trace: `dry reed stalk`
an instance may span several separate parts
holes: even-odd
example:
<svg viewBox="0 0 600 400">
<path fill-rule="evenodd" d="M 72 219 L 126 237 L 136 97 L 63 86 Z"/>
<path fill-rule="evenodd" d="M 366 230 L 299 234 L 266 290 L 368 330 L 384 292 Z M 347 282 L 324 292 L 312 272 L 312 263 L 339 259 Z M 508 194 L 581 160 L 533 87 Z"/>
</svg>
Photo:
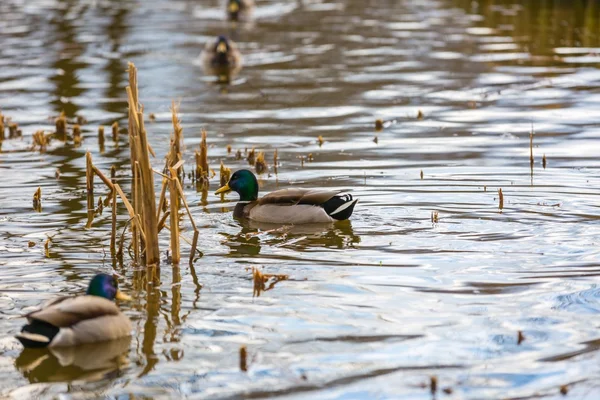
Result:
<svg viewBox="0 0 600 400">
<path fill-rule="evenodd" d="M 261 174 L 268 171 L 268 165 L 265 160 L 265 157 L 264 152 L 259 152 L 256 158 L 255 165 L 255 169 L 258 174 Z"/>
<path fill-rule="evenodd" d="M 160 214 L 163 209 L 165 200 L 166 191 L 168 184 L 169 178 L 163 176 L 161 190 L 161 192 L 157 209 L 157 221 L 160 217 Z"/>
<path fill-rule="evenodd" d="M 52 240 L 49 236 L 46 240 L 44 245 L 45 255 L 46 258 L 49 258 L 50 254 L 49 251 L 49 247 Z"/>
<path fill-rule="evenodd" d="M 76 145 L 80 145 L 81 143 L 82 138 L 81 133 L 81 129 L 80 125 L 76 124 L 73 127 L 73 136 L 74 144 Z"/>
<path fill-rule="evenodd" d="M 196 252 L 196 247 L 199 234 L 199 231 L 193 219 L 193 217 L 186 200 L 182 186 L 178 179 L 175 179 L 176 184 L 179 192 L 179 195 L 186 210 L 191 224 L 194 232 L 194 236 L 191 245 L 192 247 L 190 255 L 190 259 L 189 263 L 192 265 L 194 256 Z"/>
<path fill-rule="evenodd" d="M 67 123 L 66 118 L 64 112 L 60 112 L 62 113 L 55 119 L 56 135 L 58 136 L 59 140 L 66 141 L 67 135 Z"/>
<path fill-rule="evenodd" d="M 147 135 L 144 125 L 142 108 L 138 103 L 137 71 L 133 63 L 129 63 L 129 76 L 130 80 L 127 88 L 129 109 L 129 120 L 134 122 L 130 128 L 130 145 L 132 141 L 135 148 L 136 161 L 139 161 L 141 182 L 140 183 L 140 190 L 142 206 L 141 218 L 143 222 L 143 231 L 145 234 L 144 242 L 146 247 L 146 265 L 158 265 L 160 261 L 156 207 L 156 195 L 154 189 L 154 175 L 150 163 L 150 150 L 147 139 Z"/>
<path fill-rule="evenodd" d="M 255 149 L 253 146 L 252 149 L 248 152 L 247 159 L 249 165 L 254 166 L 255 164 L 255 157 L 256 159 Z"/>
<path fill-rule="evenodd" d="M 235 156 L 236 160 L 241 160 L 242 158 L 242 153 L 240 149 L 238 149 Z"/>
<path fill-rule="evenodd" d="M 501 188 L 498 189 L 499 203 L 499 210 L 502 210 L 503 208 L 504 200 L 502 190 Z"/>
<path fill-rule="evenodd" d="M 177 170 L 172 167 L 168 167 L 171 174 L 169 182 L 170 208 L 170 222 L 171 242 L 172 262 L 174 265 L 178 265 L 181 257 L 180 253 L 179 232 L 179 215 L 178 210 L 180 202 L 179 195 L 177 188 L 177 184 L 178 180 L 177 175 Z M 170 153 L 171 161 L 176 157 L 176 154 Z M 175 151 L 175 147 L 174 144 L 170 150 Z"/>
<path fill-rule="evenodd" d="M 4 140 L 5 136 L 5 119 L 4 115 L 0 112 L 0 142 L 2 142 Z"/>
<path fill-rule="evenodd" d="M 33 209 L 38 212 L 41 212 L 42 208 L 42 200 L 41 195 L 42 197 L 41 188 L 42 187 L 38 187 L 38 188 L 34 194 L 33 197 Z"/>
<path fill-rule="evenodd" d="M 228 183 L 231 176 L 231 169 L 225 167 L 223 161 L 221 161 L 220 168 L 220 188 Z"/>
<path fill-rule="evenodd" d="M 275 286 L 275 284 L 281 281 L 289 279 L 288 275 L 282 274 L 265 274 L 261 272 L 258 268 L 252 267 L 253 279 L 253 297 L 259 297 L 262 292 L 270 290 Z M 267 288 L 266 285 L 267 281 L 272 278 L 274 279 Z"/>
<path fill-rule="evenodd" d="M 171 166 L 175 165 L 182 157 L 182 153 L 181 148 L 183 140 L 183 130 L 181 126 L 179 118 L 177 117 L 178 107 L 173 100 L 171 109 L 172 113 L 172 119 L 173 131 L 172 140 L 174 149 L 174 156 L 171 157 Z M 179 169 L 177 172 L 177 176 L 180 176 L 181 171 Z"/>
<path fill-rule="evenodd" d="M 35 149 L 36 146 L 39 146 L 41 154 L 42 153 L 46 151 L 46 150 L 49 139 L 48 136 L 45 135 L 43 130 L 38 130 L 32 135 L 33 137 L 33 148 Z"/>
<path fill-rule="evenodd" d="M 159 220 L 158 225 L 158 232 L 160 233 L 165 226 L 166 220 L 170 215 L 170 211 L 168 209 L 163 215 L 161 219 Z"/>
<path fill-rule="evenodd" d="M 117 208 L 116 197 L 117 193 L 113 186 L 113 188 L 111 193 L 112 195 L 111 199 L 112 203 L 111 212 L 112 212 L 111 219 L 111 235 L 110 246 L 111 256 L 114 257 L 116 256 L 116 236 L 117 214 Z"/>
<path fill-rule="evenodd" d="M 530 165 L 532 169 L 534 164 L 533 149 L 533 134 L 534 136 L 533 129 L 530 132 Z"/>
<path fill-rule="evenodd" d="M 420 120 L 424 119 L 424 113 L 420 110 L 418 110 L 417 119 Z"/>
<path fill-rule="evenodd" d="M 247 372 L 248 367 L 247 364 L 247 350 L 246 346 L 241 346 L 240 349 L 240 370 L 244 372 Z"/>
<path fill-rule="evenodd" d="M 195 229 L 194 233 L 191 246 L 191 249 L 189 261 L 189 266 L 192 267 L 193 265 L 194 257 L 196 252 L 196 248 L 199 235 L 199 231 Z"/>
<path fill-rule="evenodd" d="M 324 143 L 324 139 L 323 136 L 319 135 L 317 139 L 317 141 L 320 148 Z"/>
<path fill-rule="evenodd" d="M 433 211 L 431 215 L 431 219 L 432 223 L 438 223 L 439 219 L 439 215 L 437 211 Z"/>
<path fill-rule="evenodd" d="M 112 138 L 115 144 L 118 144 L 119 136 L 119 125 L 117 121 L 115 121 L 112 125 L 111 127 L 112 131 Z"/>
<path fill-rule="evenodd" d="M 424 173 L 422 169 L 420 172 L 420 179 L 423 180 L 424 178 Z"/>
<path fill-rule="evenodd" d="M 133 184 L 133 191 L 132 195 L 133 201 L 133 206 L 136 217 L 140 217 L 141 213 L 140 209 L 142 208 L 141 203 L 140 172 L 139 163 L 136 161 L 134 165 Z M 139 265 L 140 248 L 143 248 L 144 243 L 140 241 L 139 236 L 138 229 L 141 225 L 133 226 L 132 227 L 134 254 L 135 263 Z"/>
<path fill-rule="evenodd" d="M 98 141 L 99 149 L 100 153 L 103 153 L 105 149 L 105 141 L 104 130 L 104 126 L 100 125 L 98 129 Z"/>
<path fill-rule="evenodd" d="M 376 134 L 374 138 L 373 137 L 373 142 L 376 144 L 378 144 L 378 137 Z"/>
<path fill-rule="evenodd" d="M 11 122 L 8 124 L 9 136 L 10 139 L 19 137 L 20 135 L 19 133 L 20 131 L 17 123 Z"/>
<path fill-rule="evenodd" d="M 430 390 L 431 394 L 435 396 L 436 391 L 437 393 L 438 384 L 437 377 L 435 376 L 431 376 L 430 379 Z"/>
<path fill-rule="evenodd" d="M 106 177 L 96 166 L 92 165 L 93 172 L 100 178 L 105 185 L 109 188 L 111 192 L 114 191 L 114 186 L 113 182 Z M 112 192 L 111 194 L 110 192 L 108 196 L 112 196 Z"/>
<path fill-rule="evenodd" d="M 197 157 L 197 162 L 200 161 L 197 165 L 196 171 L 197 177 L 199 176 L 206 181 L 208 181 L 209 167 L 208 163 L 207 146 L 207 132 L 203 129 L 201 133 L 202 137 L 200 147 L 199 160 Z M 200 174 L 198 173 L 200 170 Z"/>
<path fill-rule="evenodd" d="M 383 130 L 384 126 L 383 124 L 383 120 L 379 119 L 377 119 L 375 123 L 375 127 L 376 131 L 380 131 Z"/>
<path fill-rule="evenodd" d="M 525 336 L 521 330 L 520 329 L 517 333 L 517 344 L 520 345 L 524 340 L 525 342 L 526 337 Z"/>
<path fill-rule="evenodd" d="M 279 150 L 275 149 L 273 160 L 274 173 L 277 174 L 278 158 L 278 151 Z"/>
<path fill-rule="evenodd" d="M 94 194 L 93 190 L 94 182 L 94 175 L 93 170 L 92 157 L 90 152 L 86 152 L 86 182 L 87 202 L 87 206 L 88 220 L 85 228 L 90 228 L 93 221 L 94 213 Z"/>
<path fill-rule="evenodd" d="M 231 154 L 232 148 L 232 146 L 231 145 L 227 145 L 227 154 Z M 1 113 L 0 115 L 1 117 Z"/>
<path fill-rule="evenodd" d="M 545 169 L 547 164 L 547 160 L 545 155 L 544 153 L 542 160 L 542 164 L 544 169 Z"/>
</svg>

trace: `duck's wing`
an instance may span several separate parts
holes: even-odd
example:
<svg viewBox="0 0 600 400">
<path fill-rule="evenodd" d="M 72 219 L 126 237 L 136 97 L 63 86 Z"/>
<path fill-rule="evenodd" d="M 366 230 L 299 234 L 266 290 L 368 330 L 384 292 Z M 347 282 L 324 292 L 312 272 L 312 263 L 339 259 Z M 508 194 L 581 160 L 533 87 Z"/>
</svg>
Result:
<svg viewBox="0 0 600 400">
<path fill-rule="evenodd" d="M 336 190 L 318 190 L 298 188 L 288 188 L 271 192 L 258 200 L 258 205 L 308 205 L 321 206 L 340 192 Z"/>
<path fill-rule="evenodd" d="M 115 303 L 102 297 L 85 295 L 86 296 L 69 297 L 65 297 L 54 300 L 42 308 L 27 315 L 27 319 L 31 322 L 37 320 L 45 322 L 59 328 L 69 327 L 85 320 L 106 316 L 118 315 L 120 312 Z"/>
</svg>

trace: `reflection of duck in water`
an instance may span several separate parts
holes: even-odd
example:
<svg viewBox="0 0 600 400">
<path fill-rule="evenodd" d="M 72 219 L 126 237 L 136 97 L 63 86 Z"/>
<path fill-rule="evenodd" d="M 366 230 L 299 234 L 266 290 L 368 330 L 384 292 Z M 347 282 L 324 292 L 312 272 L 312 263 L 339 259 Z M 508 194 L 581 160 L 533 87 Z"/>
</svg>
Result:
<svg viewBox="0 0 600 400">
<path fill-rule="evenodd" d="M 76 380 L 95 381 L 103 379 L 108 375 L 122 368 L 128 364 L 127 353 L 129 349 L 131 338 L 127 337 L 106 342 L 67 347 L 39 348 L 25 348 L 16 360 L 15 365 L 31 383 L 40 382 L 67 382 Z"/>
<path fill-rule="evenodd" d="M 285 225 L 262 223 L 255 221 L 244 219 L 239 221 L 242 227 L 241 231 L 235 235 L 222 233 L 226 238 L 224 244 L 230 247 L 230 256 L 258 255 L 261 250 L 261 246 L 292 247 L 297 250 L 303 250 L 307 248 L 331 248 L 344 249 L 353 247 L 360 242 L 360 237 L 354 233 L 351 222 L 347 220 L 330 223 L 291 225 Z"/>
<path fill-rule="evenodd" d="M 253 12 L 254 6 L 254 0 L 227 0 L 227 15 L 229 20 L 235 21 L 239 21 L 248 20 Z"/>
<path fill-rule="evenodd" d="M 218 76 L 220 81 L 228 80 L 236 75 L 241 70 L 242 62 L 241 54 L 236 45 L 233 41 L 224 36 L 219 36 L 216 41 L 207 43 L 201 57 L 202 65 L 206 72 Z"/>
<path fill-rule="evenodd" d="M 344 194 L 334 190 L 315 190 L 298 188 L 278 190 L 258 199 L 258 181 L 252 172 L 244 169 L 235 172 L 231 177 L 228 183 L 214 193 L 219 194 L 233 190 L 240 195 L 240 200 L 234 209 L 234 218 L 245 218 L 259 222 L 279 224 L 304 224 L 333 222 L 350 218 L 358 199 L 354 199 L 351 194 Z"/>
<path fill-rule="evenodd" d="M 27 315 L 28 323 L 16 337 L 24 346 L 34 348 L 72 346 L 87 343 L 107 341 L 131 335 L 131 323 L 128 317 L 124 315 L 113 301 L 114 299 L 125 300 L 131 299 L 119 291 L 116 279 L 112 276 L 105 274 L 97 274 L 91 281 L 88 287 L 86 295 L 82 296 L 57 298 L 43 305 L 41 309 Z"/>
</svg>

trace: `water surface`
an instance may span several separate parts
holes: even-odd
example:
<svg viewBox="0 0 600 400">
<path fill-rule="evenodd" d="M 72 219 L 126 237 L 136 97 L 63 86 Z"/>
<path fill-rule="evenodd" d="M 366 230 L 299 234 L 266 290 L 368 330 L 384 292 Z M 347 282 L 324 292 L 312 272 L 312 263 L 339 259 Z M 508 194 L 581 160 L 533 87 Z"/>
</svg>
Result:
<svg viewBox="0 0 600 400">
<path fill-rule="evenodd" d="M 600 24 L 598 4 L 591 0 L 523 2 L 503 0 L 443 0 L 422 2 L 390 0 L 259 0 L 253 21 L 235 26 L 225 22 L 220 1 L 162 1 L 4 0 L 0 6 L 0 110 L 20 125 L 25 137 L 3 141 L 0 156 L 0 310 L 0 394 L 15 398 L 98 398 L 306 398 L 339 399 L 382 398 L 431 399 L 427 385 L 432 375 L 453 394 L 438 393 L 439 398 L 476 399 L 560 399 L 559 387 L 567 384 L 570 398 L 595 399 L 600 396 L 597 316 L 600 312 L 599 216 L 598 108 L 600 104 Z M 205 254 L 190 267 L 171 268 L 164 255 L 159 288 L 141 285 L 135 266 L 114 264 L 109 253 L 110 217 L 106 211 L 86 230 L 85 151 L 90 151 L 97 166 L 106 172 L 115 164 L 119 183 L 128 188 L 128 150 L 124 131 L 117 146 L 108 136 L 102 153 L 95 136 L 99 125 L 126 124 L 126 61 L 133 61 L 139 69 L 140 99 L 156 121 L 147 125 L 159 170 L 168 146 L 171 100 L 180 101 L 188 170 L 203 127 L 208 131 L 210 165 L 217 170 L 221 160 L 232 169 L 248 167 L 234 152 L 254 147 L 265 152 L 270 163 L 277 148 L 279 167 L 260 177 L 262 193 L 288 186 L 351 189 L 361 200 L 350 223 L 272 231 L 231 219 L 234 195 L 224 203 L 214 194 L 219 179 L 211 179 L 208 197 L 187 179 L 184 187 L 197 225 L 201 228 L 199 247 Z M 89 278 L 97 272 L 115 272 L 136 301 L 121 306 L 135 324 L 132 340 L 94 346 L 80 351 L 24 352 L 13 336 L 23 323 L 22 315 L 55 295 L 82 292 Z M 245 68 L 225 87 L 203 73 L 197 58 L 205 42 L 224 32 L 236 40 L 245 57 Z M 71 121 L 84 116 L 82 146 L 53 141 L 46 152 L 31 151 L 31 134 L 39 129 L 54 131 L 53 119 L 63 110 Z M 252 267 L 290 278 L 253 298 Z M 42 186 L 43 210 L 37 214 L 30 205 L 36 187 Z M 239 346 L 248 346 L 249 370 L 239 370 Z M 535 131 L 533 170 L 529 163 L 529 133 Z M 375 119 L 385 120 L 385 130 L 375 133 Z M 498 188 L 504 192 L 504 209 L 498 209 Z M 163 255 L 169 244 L 166 235 L 161 240 Z M 52 237 L 47 258 L 43 242 Z M 187 221 L 182 228 L 189 238 L 191 229 Z M 98 182 L 96 195 L 107 195 Z M 518 344 L 518 330 L 526 339 Z M 302 162 L 311 152 L 314 160 Z"/>
</svg>

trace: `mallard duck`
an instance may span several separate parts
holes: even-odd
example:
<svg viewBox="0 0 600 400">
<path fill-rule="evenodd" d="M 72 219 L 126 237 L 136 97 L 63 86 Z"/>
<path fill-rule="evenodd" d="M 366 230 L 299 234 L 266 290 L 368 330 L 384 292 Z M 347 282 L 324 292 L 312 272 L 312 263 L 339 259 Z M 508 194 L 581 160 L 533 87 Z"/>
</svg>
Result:
<svg viewBox="0 0 600 400">
<path fill-rule="evenodd" d="M 86 295 L 71 297 L 62 297 L 54 299 L 43 305 L 41 309 L 27 315 L 28 324 L 23 327 L 20 333 L 15 336 L 25 347 L 58 347 L 106 341 L 131 335 L 131 323 L 128 317 L 122 314 L 113 299 L 127 300 L 131 298 L 119 291 L 117 281 L 113 276 L 105 274 L 97 274 L 91 281 L 88 287 Z"/>
<path fill-rule="evenodd" d="M 230 20 L 235 21 L 245 20 L 249 19 L 251 15 L 254 8 L 254 0 L 227 0 L 227 15 Z"/>
<path fill-rule="evenodd" d="M 207 43 L 201 57 L 203 66 L 207 69 L 212 70 L 219 70 L 226 69 L 233 70 L 241 67 L 242 58 L 237 46 L 233 41 L 222 35 L 217 37 L 217 41 Z"/>
<path fill-rule="evenodd" d="M 258 182 L 255 175 L 249 170 L 244 169 L 234 172 L 227 184 L 217 190 L 215 194 L 225 193 L 233 190 L 239 194 L 240 199 L 234 210 L 234 218 L 244 218 L 265 223 L 288 224 L 326 223 L 350 218 L 358 199 L 354 199 L 352 195 L 334 190 L 315 190 L 296 188 L 278 190 L 258 199 Z"/>
</svg>

